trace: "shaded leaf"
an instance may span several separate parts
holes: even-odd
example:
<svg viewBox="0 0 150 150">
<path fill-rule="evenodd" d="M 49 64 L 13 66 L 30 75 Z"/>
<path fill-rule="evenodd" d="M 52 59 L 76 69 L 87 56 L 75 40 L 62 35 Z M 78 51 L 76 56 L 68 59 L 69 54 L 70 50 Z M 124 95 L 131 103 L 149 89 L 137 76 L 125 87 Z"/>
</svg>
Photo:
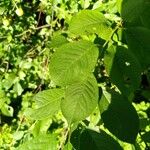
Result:
<svg viewBox="0 0 150 150">
<path fill-rule="evenodd" d="M 142 135 L 142 138 L 145 142 L 150 143 L 150 131 L 148 132 L 146 132 L 146 133 Z"/>
<path fill-rule="evenodd" d="M 104 62 L 106 69 L 107 72 L 111 79 L 114 84 L 116 84 L 119 89 L 123 94 L 128 95 L 139 87 L 141 78 L 141 68 L 140 64 L 135 56 L 126 48 L 122 46 L 115 46 L 111 45 L 107 50 L 104 57 Z"/>
<path fill-rule="evenodd" d="M 107 134 L 102 130 L 101 129 L 100 133 L 97 132 L 90 129 L 83 129 L 83 130 L 76 132 L 76 129 L 73 133 L 71 137 L 71 142 L 76 149 L 79 150 L 123 150 L 117 141 L 114 140 L 111 136 Z"/>
<path fill-rule="evenodd" d="M 134 143 L 136 139 L 139 129 L 139 119 L 136 111 L 132 105 L 128 100 L 128 99 L 116 92 L 111 91 L 111 98 L 110 100 L 111 102 L 107 110 L 103 112 L 102 117 L 104 124 L 105 127 L 118 138 L 123 141 L 131 143 Z"/>
<path fill-rule="evenodd" d="M 122 17 L 124 21 L 131 22 L 135 21 L 138 17 L 139 18 L 140 15 L 143 11 L 143 7 L 144 1 L 142 0 L 118 0 L 118 5 L 119 9 L 121 12 L 121 17 Z"/>
<path fill-rule="evenodd" d="M 144 26 L 150 29 L 150 18 L 149 20 L 150 16 L 150 8 L 149 10 L 150 6 L 150 1 L 148 0 L 144 0 L 144 4 L 143 11 L 140 18 L 141 18 L 141 20 Z"/>
<path fill-rule="evenodd" d="M 127 44 L 128 42 L 129 49 L 134 55 L 134 56 L 138 58 L 142 65 L 144 71 L 145 67 L 147 70 L 147 68 L 150 64 L 150 58 L 149 60 L 150 52 L 150 30 L 146 28 L 142 27 L 135 27 L 133 28 L 129 28 L 125 30 L 126 34 Z"/>
</svg>

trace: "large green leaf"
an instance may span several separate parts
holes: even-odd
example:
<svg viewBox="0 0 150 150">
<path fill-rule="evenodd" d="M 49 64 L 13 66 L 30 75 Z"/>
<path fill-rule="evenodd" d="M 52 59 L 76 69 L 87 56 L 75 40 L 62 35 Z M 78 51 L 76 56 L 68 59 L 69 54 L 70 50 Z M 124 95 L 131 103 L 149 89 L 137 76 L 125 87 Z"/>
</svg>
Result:
<svg viewBox="0 0 150 150">
<path fill-rule="evenodd" d="M 50 42 L 49 47 L 52 48 L 57 48 L 63 45 L 64 44 L 68 43 L 67 39 L 64 35 L 63 37 L 63 34 L 55 33 L 55 36 L 54 34 Z"/>
<path fill-rule="evenodd" d="M 85 79 L 79 82 L 73 84 L 69 86 L 67 86 L 65 93 L 65 98 L 62 100 L 61 105 L 62 112 L 65 117 L 69 123 L 76 122 L 84 119 L 90 115 L 97 105 L 98 101 L 98 88 L 97 83 L 94 76 L 90 76 Z"/>
<path fill-rule="evenodd" d="M 149 0 L 145 0 L 144 3 L 144 8 L 142 9 L 144 9 L 142 14 L 141 15 L 141 20 L 144 26 L 150 29 L 150 18 L 149 20 L 150 16 L 150 1 Z"/>
<path fill-rule="evenodd" d="M 139 129 L 139 119 L 136 111 L 129 101 L 128 100 L 128 99 L 116 92 L 111 91 L 111 99 L 108 101 L 112 101 L 111 102 L 107 110 L 102 113 L 102 117 L 104 124 L 105 127 L 118 138 L 123 141 L 131 143 L 134 143 L 136 139 Z"/>
<path fill-rule="evenodd" d="M 41 120 L 49 117 L 53 115 L 59 110 L 60 110 L 60 104 L 61 100 L 64 95 L 64 90 L 60 89 L 50 89 L 48 90 L 47 90 L 40 92 L 39 93 L 35 95 L 34 99 L 36 103 L 37 107 L 37 108 L 32 111 L 31 112 L 30 117 L 34 119 Z"/>
<path fill-rule="evenodd" d="M 62 46 L 57 49 L 53 56 L 51 60 L 50 67 L 50 74 L 52 79 L 56 84 L 61 85 L 67 85 L 71 83 L 75 82 L 82 78 L 84 78 L 84 76 L 90 72 L 92 72 L 96 63 L 98 56 L 98 48 L 92 43 L 88 41 L 76 41 L 78 42 L 69 43 Z"/>
<path fill-rule="evenodd" d="M 133 28 L 129 28 L 125 30 L 126 34 L 126 37 L 129 48 L 132 52 L 140 61 L 143 67 L 143 70 L 149 66 L 150 64 L 150 58 L 149 60 L 150 52 L 150 30 L 146 28 L 142 27 L 135 27 Z"/>
<path fill-rule="evenodd" d="M 106 19 L 103 14 L 96 10 L 82 10 L 82 11 L 77 14 L 78 15 L 73 16 L 73 17 L 70 23 L 69 27 L 69 31 L 74 34 L 77 35 L 81 35 L 91 33 L 95 33 L 97 34 L 102 38 L 107 40 L 110 36 L 111 32 L 111 28 L 110 28 Z"/>
<path fill-rule="evenodd" d="M 40 135 L 26 142 L 17 148 L 17 150 L 56 150 L 57 148 L 57 136 L 55 135 L 41 134 L 43 135 Z"/>
<path fill-rule="evenodd" d="M 141 68 L 140 64 L 134 55 L 126 48 L 122 46 L 115 46 L 111 45 L 107 50 L 104 57 L 104 62 L 107 72 L 109 75 L 113 83 L 116 84 L 121 91 L 121 92 L 125 94 L 125 95 L 130 93 L 131 92 L 132 92 L 138 88 L 140 84 L 141 74 Z"/>
<path fill-rule="evenodd" d="M 142 0 L 117 0 L 119 10 L 121 13 L 121 17 L 122 17 L 124 21 L 131 22 L 135 21 L 138 17 L 139 18 L 140 15 L 143 11 L 143 7 L 144 1 Z"/>
<path fill-rule="evenodd" d="M 123 149 L 119 144 L 118 142 L 114 140 L 111 136 L 107 134 L 102 130 L 101 129 L 100 133 L 97 132 L 90 129 L 84 129 L 80 131 L 76 131 L 79 129 L 75 130 L 72 134 L 71 138 L 71 142 L 76 150 L 123 150 Z"/>
</svg>

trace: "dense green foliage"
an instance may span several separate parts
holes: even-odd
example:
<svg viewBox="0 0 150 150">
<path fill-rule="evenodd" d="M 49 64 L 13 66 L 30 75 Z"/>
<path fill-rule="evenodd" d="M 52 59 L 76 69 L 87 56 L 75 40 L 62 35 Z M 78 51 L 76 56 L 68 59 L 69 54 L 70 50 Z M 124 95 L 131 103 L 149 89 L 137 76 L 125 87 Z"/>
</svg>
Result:
<svg viewBox="0 0 150 150">
<path fill-rule="evenodd" d="M 0 0 L 0 19 L 2 20 L 0 24 L 0 118 L 0 150 L 57 150 L 141 150 L 150 149 L 150 43 L 150 10 L 149 12 L 150 2 L 146 0 L 54 0 Z"/>
</svg>

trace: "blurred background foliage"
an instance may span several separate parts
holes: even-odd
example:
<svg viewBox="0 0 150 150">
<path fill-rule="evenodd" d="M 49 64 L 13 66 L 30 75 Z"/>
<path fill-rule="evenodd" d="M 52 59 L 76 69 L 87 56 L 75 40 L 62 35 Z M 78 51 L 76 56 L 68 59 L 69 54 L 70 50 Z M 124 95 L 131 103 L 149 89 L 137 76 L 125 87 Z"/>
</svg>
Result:
<svg viewBox="0 0 150 150">
<path fill-rule="evenodd" d="M 60 144 L 65 135 L 66 129 L 66 122 L 61 113 L 56 114 L 53 118 L 36 122 L 25 117 L 28 108 L 34 107 L 34 103 L 31 98 L 38 92 L 45 89 L 51 88 L 54 86 L 50 79 L 48 71 L 48 67 L 53 49 L 60 44 L 66 42 L 67 32 L 66 30 L 72 15 L 84 9 L 98 9 L 104 13 L 109 20 L 118 21 L 120 18 L 117 14 L 116 0 L 1 0 L 0 3 L 0 76 L 0 150 L 13 150 L 20 144 L 34 136 L 35 137 L 41 134 L 47 133 L 56 134 L 58 138 L 58 142 Z M 150 93 L 141 93 L 145 96 L 137 96 L 139 100 L 135 100 L 134 105 L 140 117 L 141 132 L 147 134 L 138 135 L 138 140 L 137 147 L 144 150 L 146 144 L 150 142 L 148 138 L 150 131 L 150 106 L 149 101 L 146 97 Z M 123 143 L 122 144 L 126 150 L 133 150 L 133 146 Z M 97 118 L 91 116 L 94 122 Z"/>
</svg>

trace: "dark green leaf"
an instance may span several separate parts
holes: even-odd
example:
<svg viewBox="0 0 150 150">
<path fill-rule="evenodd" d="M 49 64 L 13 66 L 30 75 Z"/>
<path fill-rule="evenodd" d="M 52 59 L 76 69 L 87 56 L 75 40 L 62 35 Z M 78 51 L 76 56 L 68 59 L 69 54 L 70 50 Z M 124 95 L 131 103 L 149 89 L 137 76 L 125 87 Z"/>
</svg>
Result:
<svg viewBox="0 0 150 150">
<path fill-rule="evenodd" d="M 140 15 L 143 11 L 143 7 L 144 1 L 142 0 L 118 0 L 119 5 L 120 5 L 119 7 L 121 11 L 121 17 L 122 17 L 124 21 L 131 22 L 135 21 L 138 17 L 139 18 Z"/>
<path fill-rule="evenodd" d="M 142 138 L 145 142 L 150 143 L 150 131 L 148 132 L 146 132 L 146 133 L 142 135 Z"/>
<path fill-rule="evenodd" d="M 119 144 L 119 143 L 116 142 L 111 136 L 107 134 L 103 131 L 101 129 L 100 133 L 97 132 L 89 129 L 86 129 L 76 132 L 76 129 L 73 133 L 71 137 L 71 142 L 76 149 L 79 150 L 123 150 Z"/>
<path fill-rule="evenodd" d="M 113 83 L 116 84 L 123 94 L 128 95 L 139 87 L 141 78 L 141 68 L 140 64 L 134 55 L 126 48 L 122 46 L 115 46 L 111 45 L 107 50 L 104 57 L 104 62 L 106 69 L 106 70 L 110 77 Z"/>
<path fill-rule="evenodd" d="M 126 37 L 129 48 L 129 50 L 131 50 L 135 57 L 137 57 L 141 63 L 143 67 L 143 70 L 149 66 L 150 64 L 150 58 L 149 60 L 150 52 L 150 30 L 146 28 L 140 27 L 136 27 L 132 28 L 127 28 L 129 29 L 125 30 L 126 34 Z"/>
<path fill-rule="evenodd" d="M 111 92 L 111 99 L 108 101 L 112 101 L 111 102 L 107 110 L 103 112 L 102 117 L 104 124 L 105 127 L 118 138 L 123 141 L 131 143 L 134 143 L 136 139 L 139 129 L 139 119 L 135 109 L 134 108 L 130 102 L 124 97 L 118 93 L 116 92 Z"/>
<path fill-rule="evenodd" d="M 150 16 L 150 8 L 149 10 L 150 6 L 150 1 L 148 0 L 144 0 L 144 4 L 143 11 L 140 18 L 141 18 L 141 20 L 144 26 L 150 29 L 150 18 L 149 20 Z"/>
</svg>

